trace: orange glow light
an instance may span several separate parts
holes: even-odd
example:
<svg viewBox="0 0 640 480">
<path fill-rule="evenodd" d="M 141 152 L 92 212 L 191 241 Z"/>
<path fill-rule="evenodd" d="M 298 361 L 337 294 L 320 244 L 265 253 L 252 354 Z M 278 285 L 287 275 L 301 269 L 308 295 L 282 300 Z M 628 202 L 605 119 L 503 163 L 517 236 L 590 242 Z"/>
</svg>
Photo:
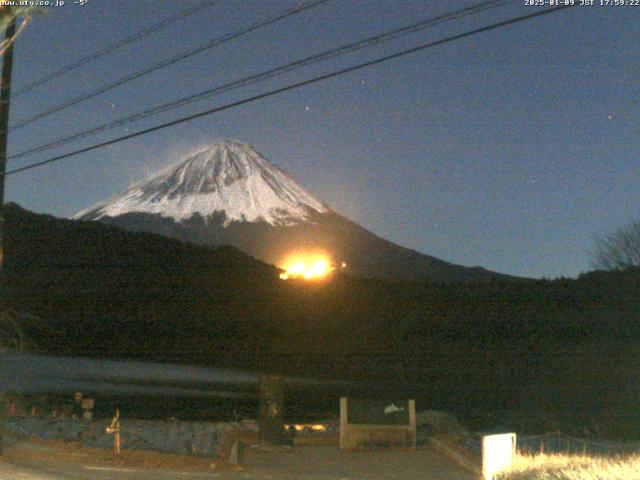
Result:
<svg viewBox="0 0 640 480">
<path fill-rule="evenodd" d="M 306 431 L 311 432 L 327 432 L 327 427 L 322 424 L 289 424 L 291 425 L 286 425 L 287 429 L 293 427 L 296 432 L 302 432 Z"/>
<path fill-rule="evenodd" d="M 293 255 L 283 262 L 282 268 L 286 271 L 280 274 L 280 278 L 284 280 L 292 278 L 301 278 L 309 281 L 323 279 L 332 272 L 335 268 L 328 256 L 321 254 L 313 254 L 309 255 Z"/>
</svg>

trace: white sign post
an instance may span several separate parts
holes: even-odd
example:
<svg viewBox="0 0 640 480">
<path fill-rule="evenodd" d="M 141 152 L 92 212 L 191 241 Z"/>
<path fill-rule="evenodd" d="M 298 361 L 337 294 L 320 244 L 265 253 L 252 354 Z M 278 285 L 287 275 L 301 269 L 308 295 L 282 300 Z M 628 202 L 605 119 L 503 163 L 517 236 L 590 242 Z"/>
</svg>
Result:
<svg viewBox="0 0 640 480">
<path fill-rule="evenodd" d="M 516 433 L 505 433 L 507 434 L 487 435 L 482 437 L 482 472 L 484 480 L 493 480 L 495 475 L 500 472 L 507 470 L 512 464 L 516 449 Z"/>
</svg>

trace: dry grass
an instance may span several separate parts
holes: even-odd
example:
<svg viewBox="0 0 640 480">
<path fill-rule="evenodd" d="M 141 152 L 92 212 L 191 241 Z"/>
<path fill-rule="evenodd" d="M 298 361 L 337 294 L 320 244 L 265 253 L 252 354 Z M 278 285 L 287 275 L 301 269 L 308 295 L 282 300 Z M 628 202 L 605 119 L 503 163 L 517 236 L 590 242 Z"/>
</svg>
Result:
<svg viewBox="0 0 640 480">
<path fill-rule="evenodd" d="M 502 480 L 640 480 L 640 455 L 630 455 L 606 457 L 587 456 L 583 455 L 551 454 L 539 454 L 534 456 L 524 455 L 516 456 L 513 466 L 509 473 L 502 474 L 498 478 Z"/>
</svg>

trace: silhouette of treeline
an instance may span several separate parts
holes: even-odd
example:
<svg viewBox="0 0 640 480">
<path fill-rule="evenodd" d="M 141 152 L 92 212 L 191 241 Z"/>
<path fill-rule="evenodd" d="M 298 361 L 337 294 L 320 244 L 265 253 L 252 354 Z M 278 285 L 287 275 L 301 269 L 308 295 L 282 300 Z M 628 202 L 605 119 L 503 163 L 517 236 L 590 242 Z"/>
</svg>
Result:
<svg viewBox="0 0 640 480">
<path fill-rule="evenodd" d="M 325 378 L 385 381 L 388 394 L 407 393 L 417 397 L 420 408 L 438 408 L 457 414 L 470 428 L 483 429 L 498 427 L 530 433 L 561 429 L 573 434 L 624 437 L 638 436 L 640 385 L 640 271 L 592 272 L 575 279 L 449 284 L 391 282 L 338 275 L 326 284 L 279 280 L 278 271 L 230 247 L 201 247 L 149 234 L 132 233 L 93 222 L 79 222 L 30 213 L 13 204 L 6 207 L 6 268 L 5 299 L 12 308 L 39 316 L 47 329 L 31 326 L 28 332 L 45 351 L 54 354 L 111 357 L 235 367 Z M 314 393 L 314 401 L 325 398 Z"/>
</svg>

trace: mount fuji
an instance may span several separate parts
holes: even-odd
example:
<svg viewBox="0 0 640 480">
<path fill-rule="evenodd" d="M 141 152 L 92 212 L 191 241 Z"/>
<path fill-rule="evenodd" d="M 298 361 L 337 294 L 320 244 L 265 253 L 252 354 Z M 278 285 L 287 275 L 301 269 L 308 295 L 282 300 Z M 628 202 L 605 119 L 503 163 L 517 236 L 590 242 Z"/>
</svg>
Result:
<svg viewBox="0 0 640 480">
<path fill-rule="evenodd" d="M 73 217 L 78 220 L 98 221 L 129 230 L 154 233 L 197 244 L 214 245 L 230 244 L 263 261 L 279 265 L 289 253 L 303 251 L 325 251 L 336 264 L 345 262 L 348 273 L 363 276 L 406 280 L 423 279 L 445 282 L 468 281 L 483 281 L 514 278 L 481 268 L 455 265 L 395 244 L 379 237 L 339 214 L 305 190 L 288 175 L 247 144 L 234 141 L 223 141 L 199 152 L 149 178 L 137 183 L 122 193 L 79 212 Z"/>
</svg>

